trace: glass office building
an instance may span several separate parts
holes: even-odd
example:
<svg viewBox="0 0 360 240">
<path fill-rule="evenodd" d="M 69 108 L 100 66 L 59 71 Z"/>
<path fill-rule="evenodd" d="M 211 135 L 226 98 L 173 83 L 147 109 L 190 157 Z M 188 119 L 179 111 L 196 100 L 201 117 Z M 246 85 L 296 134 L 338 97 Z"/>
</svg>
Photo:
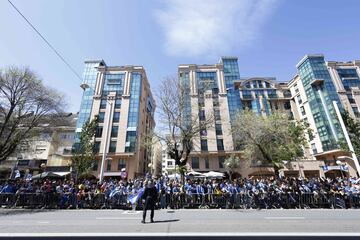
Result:
<svg viewBox="0 0 360 240">
<path fill-rule="evenodd" d="M 144 148 L 140 143 L 140 136 L 150 132 L 155 127 L 154 118 L 155 104 L 145 70 L 142 66 L 108 66 L 102 61 L 85 61 L 84 81 L 82 85 L 84 91 L 78 119 L 76 132 L 78 137 L 84 123 L 98 116 L 99 122 L 94 141 L 95 145 L 94 150 L 97 155 L 97 160 L 93 170 L 95 175 L 99 175 L 101 167 L 101 159 L 105 155 L 106 162 L 104 168 L 104 177 L 119 178 L 125 174 L 128 178 L 132 178 L 144 175 L 149 170 L 147 166 L 151 161 L 151 152 Z"/>
<path fill-rule="evenodd" d="M 83 76 L 83 81 L 81 86 L 83 86 L 83 95 L 80 107 L 80 109 L 76 126 L 75 139 L 74 144 L 75 150 L 78 146 L 79 140 L 79 135 L 81 131 L 83 125 L 89 118 L 91 113 L 95 88 L 97 77 L 97 67 L 105 65 L 105 62 L 102 60 L 90 60 L 85 62 L 85 66 Z"/>
<path fill-rule="evenodd" d="M 346 164 L 349 170 L 345 171 L 340 169 L 339 160 L 350 154 L 342 148 L 342 144 L 346 144 L 340 123 L 335 111 L 333 102 L 335 101 L 340 111 L 347 110 L 353 118 L 357 118 L 360 104 L 360 100 L 359 61 L 345 62 L 325 61 L 323 55 L 307 55 L 296 65 L 298 72 L 288 84 L 292 94 L 292 111 L 296 120 L 307 122 L 314 133 L 314 139 L 309 140 L 309 148 L 305 149 L 305 158 L 309 159 L 308 163 L 314 162 L 311 171 L 321 173 L 319 175 L 333 177 L 340 176 L 348 174 L 354 176 L 356 172 L 353 160 L 340 160 L 341 164 Z M 305 169 L 309 169 L 308 165 Z"/>
<path fill-rule="evenodd" d="M 342 105 L 339 98 L 336 90 L 322 55 L 307 55 L 297 66 L 298 71 L 309 103 L 310 109 L 314 119 L 317 131 L 321 141 L 323 150 L 326 151 L 339 148 L 339 142 L 344 140 L 344 138 L 339 121 L 335 112 L 333 101 L 337 101 L 339 109 L 342 109 Z"/>
</svg>

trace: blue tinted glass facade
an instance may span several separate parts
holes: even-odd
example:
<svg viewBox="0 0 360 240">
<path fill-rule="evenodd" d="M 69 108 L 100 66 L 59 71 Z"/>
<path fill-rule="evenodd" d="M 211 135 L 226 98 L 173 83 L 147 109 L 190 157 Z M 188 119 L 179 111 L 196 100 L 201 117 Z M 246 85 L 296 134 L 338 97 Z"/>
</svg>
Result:
<svg viewBox="0 0 360 240">
<path fill-rule="evenodd" d="M 102 94 L 103 96 L 107 96 L 109 92 L 116 92 L 117 97 L 118 96 L 121 96 L 123 92 L 123 83 L 125 75 L 126 74 L 106 74 L 105 77 L 105 82 L 103 86 L 103 90 Z"/>
<path fill-rule="evenodd" d="M 237 59 L 229 58 L 222 58 L 222 60 L 224 71 L 224 79 L 227 91 L 227 97 L 229 110 L 230 118 L 231 121 L 234 121 L 237 112 L 241 110 L 242 108 L 242 104 L 240 99 L 240 95 L 239 91 L 234 88 L 234 81 L 240 79 L 240 77 Z"/>
<path fill-rule="evenodd" d="M 251 102 L 251 108 L 255 113 L 260 114 L 261 114 L 261 111 L 260 102 L 259 98 L 255 98 L 257 99 L 253 99 Z"/>
<path fill-rule="evenodd" d="M 217 73 L 215 72 L 196 72 L 196 80 L 198 88 L 199 93 L 203 93 L 207 90 L 218 89 L 217 78 Z"/>
<path fill-rule="evenodd" d="M 263 106 L 265 110 L 266 115 L 270 115 L 271 114 L 271 110 L 270 103 L 267 98 L 263 98 L 262 100 L 263 102 Z"/>
<path fill-rule="evenodd" d="M 131 152 L 135 151 L 136 145 L 136 137 L 138 121 L 139 114 L 140 100 L 141 95 L 142 75 L 139 73 L 134 72 L 131 74 L 130 93 L 130 98 L 128 116 L 128 120 L 126 140 L 125 152 Z"/>
<path fill-rule="evenodd" d="M 298 67 L 299 75 L 303 84 L 315 122 L 319 136 L 323 146 L 323 150 L 326 151 L 338 148 L 338 141 L 343 139 L 343 136 L 339 122 L 334 109 L 332 101 L 337 101 L 340 110 L 342 110 L 342 106 L 325 63 L 323 56 L 308 56 Z M 316 83 L 317 80 L 320 83 Z"/>
<path fill-rule="evenodd" d="M 181 85 L 184 89 L 184 100 L 183 119 L 182 119 L 184 127 L 185 126 L 190 126 L 192 117 L 191 114 L 191 108 L 190 89 L 190 80 L 188 71 L 180 74 L 180 83 Z"/>
<path fill-rule="evenodd" d="M 338 74 L 342 82 L 344 87 L 347 91 L 351 90 L 351 87 L 360 87 L 360 79 L 355 68 L 351 69 L 337 69 Z"/>
<path fill-rule="evenodd" d="M 97 70 L 96 67 L 101 66 L 99 65 L 103 62 L 98 61 L 100 62 L 87 62 L 85 63 L 85 67 L 83 75 L 83 83 L 89 85 L 87 86 L 89 87 L 84 90 L 82 99 L 78 118 L 76 126 L 75 143 L 75 144 L 79 142 L 79 135 L 81 131 L 83 124 L 89 119 L 91 112 L 93 102 L 93 98 L 95 87 L 97 74 Z"/>
</svg>

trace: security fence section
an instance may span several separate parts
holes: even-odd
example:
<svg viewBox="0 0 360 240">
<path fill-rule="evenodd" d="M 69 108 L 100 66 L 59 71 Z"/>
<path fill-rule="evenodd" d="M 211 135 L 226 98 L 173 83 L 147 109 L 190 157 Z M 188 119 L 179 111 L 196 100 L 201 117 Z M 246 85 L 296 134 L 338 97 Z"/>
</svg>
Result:
<svg viewBox="0 0 360 240">
<path fill-rule="evenodd" d="M 292 192 L 284 193 L 272 193 L 270 194 L 263 192 L 254 193 L 249 191 L 235 194 L 185 194 L 181 193 L 167 194 L 160 194 L 156 205 L 158 209 L 162 209 L 169 208 L 173 209 L 188 208 L 195 208 L 206 209 L 210 208 L 231 209 L 295 209 L 322 208 L 335 209 L 360 208 L 360 194 L 345 194 L 329 192 L 296 193 Z M 97 194 L 93 193 L 81 194 L 83 195 L 68 193 L 69 194 L 47 193 L 26 193 L 14 194 L 4 193 L 0 195 L 0 205 L 4 208 L 54 209 L 142 209 L 142 205 L 141 196 L 126 194 L 115 194 L 108 196 L 102 193 Z"/>
</svg>

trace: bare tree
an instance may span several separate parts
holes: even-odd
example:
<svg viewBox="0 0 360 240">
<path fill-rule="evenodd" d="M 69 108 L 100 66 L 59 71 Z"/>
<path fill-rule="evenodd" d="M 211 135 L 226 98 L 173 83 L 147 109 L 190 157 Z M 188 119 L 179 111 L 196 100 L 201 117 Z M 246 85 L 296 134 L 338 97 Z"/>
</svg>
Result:
<svg viewBox="0 0 360 240">
<path fill-rule="evenodd" d="M 64 101 L 62 96 L 54 90 L 43 85 L 41 81 L 37 75 L 27 68 L 10 67 L 4 70 L 0 70 L 0 162 L 6 160 L 8 156 L 12 154 L 21 141 L 35 136 L 39 127 L 46 123 L 50 123 L 54 120 L 59 120 L 58 116 L 61 115 L 64 105 Z"/>
<path fill-rule="evenodd" d="M 183 82 L 177 77 L 167 77 L 161 82 L 156 95 L 157 97 L 157 133 L 155 133 L 167 146 L 168 153 L 171 158 L 175 160 L 175 164 L 180 167 L 185 166 L 188 160 L 190 154 L 193 149 L 195 138 L 200 137 L 200 133 L 206 129 L 213 128 L 214 122 L 214 115 L 208 113 L 205 119 L 200 120 L 198 114 L 191 114 L 191 100 L 189 83 Z"/>
</svg>

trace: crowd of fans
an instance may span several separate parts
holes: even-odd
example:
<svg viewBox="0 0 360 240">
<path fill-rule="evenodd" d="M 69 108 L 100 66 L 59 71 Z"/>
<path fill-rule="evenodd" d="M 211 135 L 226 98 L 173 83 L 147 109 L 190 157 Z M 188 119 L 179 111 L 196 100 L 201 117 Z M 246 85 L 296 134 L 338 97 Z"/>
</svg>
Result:
<svg viewBox="0 0 360 240">
<path fill-rule="evenodd" d="M 350 178 L 337 178 L 333 179 L 325 178 L 313 178 L 309 179 L 301 178 L 267 178 L 261 179 L 241 178 L 231 181 L 224 179 L 187 179 L 183 185 L 179 179 L 170 179 L 166 176 L 154 180 L 157 189 L 159 198 L 158 204 L 159 208 L 175 207 L 182 207 L 178 204 L 182 201 L 195 202 L 202 204 L 207 204 L 213 202 L 215 197 L 223 197 L 232 205 L 235 200 L 235 196 L 243 196 L 242 200 L 250 198 L 257 204 L 267 208 L 269 204 L 268 198 L 272 201 L 271 206 L 281 206 L 281 202 L 285 199 L 278 196 L 286 196 L 296 202 L 295 196 L 308 193 L 316 196 L 334 194 L 341 196 L 354 196 L 358 197 L 360 194 L 360 179 Z M 50 200 L 51 196 L 57 196 L 56 201 L 57 207 L 78 208 L 82 208 L 87 201 L 95 196 L 102 195 L 106 201 L 114 199 L 134 203 L 132 199 L 139 200 L 141 190 L 145 184 L 146 178 L 145 179 L 125 180 L 114 180 L 110 179 L 100 183 L 95 180 L 84 180 L 76 184 L 70 180 L 53 180 L 47 179 L 38 181 L 30 180 L 16 180 L 3 182 L 0 186 L 0 195 L 7 195 L 12 194 L 16 196 L 29 194 L 47 196 L 46 205 L 50 204 Z M 131 200 L 128 196 L 132 196 Z"/>
</svg>

